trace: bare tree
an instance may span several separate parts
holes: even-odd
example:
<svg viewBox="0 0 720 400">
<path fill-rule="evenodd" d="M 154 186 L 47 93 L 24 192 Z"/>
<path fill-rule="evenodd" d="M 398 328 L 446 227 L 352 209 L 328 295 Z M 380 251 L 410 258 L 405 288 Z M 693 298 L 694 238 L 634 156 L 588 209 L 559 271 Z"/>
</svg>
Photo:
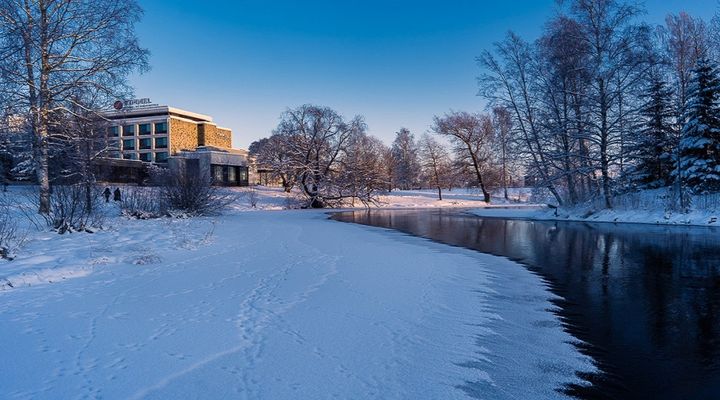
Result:
<svg viewBox="0 0 720 400">
<path fill-rule="evenodd" d="M 341 190 L 336 180 L 342 170 L 342 160 L 347 154 L 349 146 L 353 138 L 364 133 L 367 128 L 361 116 L 357 116 L 347 123 L 336 111 L 329 108 L 311 105 L 304 105 L 294 109 L 287 110 L 282 116 L 281 121 L 272 135 L 279 137 L 286 147 L 292 169 L 297 172 L 297 183 L 309 201 L 309 206 L 313 208 L 321 208 L 341 202 L 349 196 Z"/>
<path fill-rule="evenodd" d="M 451 174 L 451 161 L 447 149 L 438 141 L 427 133 L 421 137 L 419 142 L 422 168 L 428 182 L 438 190 L 438 199 L 442 201 L 442 188 L 450 186 Z"/>
<path fill-rule="evenodd" d="M 273 178 L 278 179 L 286 192 L 289 193 L 295 185 L 299 171 L 294 163 L 289 150 L 289 141 L 286 141 L 284 137 L 276 135 L 253 143 L 253 153 L 256 154 L 258 163 L 261 167 L 270 169 Z"/>
<path fill-rule="evenodd" d="M 383 154 L 387 152 L 387 148 L 381 140 L 363 133 L 354 134 L 349 143 L 347 151 L 341 162 L 342 166 L 334 185 L 337 197 L 348 198 L 353 202 L 357 199 L 366 206 L 376 203 L 378 192 L 385 189 L 387 182 L 383 167 L 384 160 Z"/>
<path fill-rule="evenodd" d="M 496 135 L 495 142 L 498 146 L 500 151 L 500 161 L 502 170 L 502 174 L 501 178 L 504 196 L 505 200 L 509 200 L 508 191 L 508 148 L 510 144 L 512 124 L 512 120 L 509 112 L 504 107 L 495 107 L 493 110 L 493 122 L 495 137 Z"/>
<path fill-rule="evenodd" d="M 433 131 L 438 134 L 451 138 L 456 146 L 456 153 L 463 159 L 468 160 L 474 172 L 477 179 L 477 183 L 483 194 L 485 202 L 489 203 L 492 199 L 483 179 L 483 175 L 482 171 L 485 163 L 489 160 L 489 153 L 490 145 L 492 140 L 493 130 L 491 118 L 485 115 L 473 114 L 465 112 L 452 112 L 442 117 L 434 117 Z"/>
<path fill-rule="evenodd" d="M 676 95 L 675 100 L 678 125 L 682 127 L 686 104 L 688 100 L 688 93 L 693 70 L 700 59 L 708 54 L 710 43 L 708 26 L 701 19 L 695 18 L 683 11 L 676 15 L 668 15 L 665 20 L 665 27 L 661 31 L 662 39 L 665 49 L 666 62 L 670 67 L 673 83 L 674 81 Z"/>
<path fill-rule="evenodd" d="M 622 163 L 624 135 L 632 119 L 637 116 L 641 103 L 630 104 L 627 99 L 645 76 L 647 69 L 651 67 L 647 54 L 649 31 L 646 26 L 634 25 L 634 19 L 642 12 L 636 6 L 616 0 L 573 0 L 570 5 L 571 14 L 581 27 L 580 39 L 588 45 L 588 63 L 586 67 L 591 79 L 588 101 L 589 117 L 585 123 L 584 138 L 597 146 L 597 163 L 601 173 L 602 191 L 606 208 L 612 208 L 612 196 L 611 169 L 617 162 Z"/>
<path fill-rule="evenodd" d="M 485 73 L 479 78 L 480 92 L 494 106 L 501 106 L 509 110 L 512 117 L 520 157 L 524 158 L 532 174 L 538 178 L 538 185 L 548 189 L 561 206 L 564 202 L 556 184 L 556 180 L 552 171 L 550 146 L 542 129 L 542 97 L 538 88 L 539 83 L 537 55 L 532 46 L 517 35 L 510 32 L 504 41 L 495 44 L 495 54 L 485 50 L 477 60 L 479 65 L 485 69 Z"/>
<path fill-rule="evenodd" d="M 50 212 L 50 185 L 48 163 L 52 150 L 49 138 L 57 122 L 64 120 L 57 115 L 73 114 L 73 109 L 85 107 L 75 101 L 77 93 L 86 89 L 101 93 L 109 100 L 130 93 L 126 82 L 127 76 L 134 70 L 147 68 L 148 52 L 139 46 L 133 27 L 143 13 L 135 0 L 0 0 L 0 94 L 13 101 L 27 118 L 34 137 L 33 158 L 37 180 L 40 186 L 39 212 L 45 214 Z"/>
</svg>

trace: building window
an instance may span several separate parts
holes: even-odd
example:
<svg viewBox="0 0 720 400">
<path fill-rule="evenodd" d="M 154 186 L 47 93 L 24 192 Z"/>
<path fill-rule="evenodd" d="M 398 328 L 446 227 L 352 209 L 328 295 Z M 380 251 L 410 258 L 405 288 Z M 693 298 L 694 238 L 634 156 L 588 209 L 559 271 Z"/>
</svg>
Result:
<svg viewBox="0 0 720 400">
<path fill-rule="evenodd" d="M 213 178 L 214 182 L 219 183 L 220 183 L 224 182 L 224 178 L 223 167 L 218 165 L 213 165 L 212 168 L 213 174 Z"/>
<path fill-rule="evenodd" d="M 155 138 L 155 148 L 167 148 L 168 146 L 168 138 L 166 137 L 157 137 L 159 138 Z"/>
<path fill-rule="evenodd" d="M 134 153 L 126 153 L 124 154 L 123 155 L 123 159 L 132 160 L 136 160 L 136 154 Z"/>
<path fill-rule="evenodd" d="M 139 127 L 139 134 L 142 135 L 150 135 L 152 132 L 152 125 L 150 124 L 140 124 Z"/>
<path fill-rule="evenodd" d="M 115 137 L 119 136 L 119 126 L 112 126 L 108 128 L 108 136 L 113 137 Z"/>
<path fill-rule="evenodd" d="M 141 161 L 147 162 L 151 162 L 152 160 L 152 153 L 140 153 L 140 155 L 139 156 Z"/>
<path fill-rule="evenodd" d="M 123 150 L 135 150 L 135 139 L 126 139 L 124 140 L 123 141 Z"/>
<path fill-rule="evenodd" d="M 160 123 L 155 123 L 155 134 L 166 134 L 168 131 L 168 127 L 167 122 L 158 122 Z"/>
<path fill-rule="evenodd" d="M 158 163 L 162 163 L 167 162 L 168 158 L 168 153 L 166 152 L 156 152 L 155 155 L 155 161 Z"/>
<path fill-rule="evenodd" d="M 139 148 L 142 149 L 151 149 L 152 145 L 152 139 L 150 138 L 144 138 L 139 140 Z"/>
<path fill-rule="evenodd" d="M 228 170 L 228 182 L 232 183 L 236 183 L 237 181 L 237 167 L 231 166 Z"/>
<path fill-rule="evenodd" d="M 135 125 L 127 125 L 123 126 L 123 136 L 133 136 L 135 133 Z"/>
</svg>

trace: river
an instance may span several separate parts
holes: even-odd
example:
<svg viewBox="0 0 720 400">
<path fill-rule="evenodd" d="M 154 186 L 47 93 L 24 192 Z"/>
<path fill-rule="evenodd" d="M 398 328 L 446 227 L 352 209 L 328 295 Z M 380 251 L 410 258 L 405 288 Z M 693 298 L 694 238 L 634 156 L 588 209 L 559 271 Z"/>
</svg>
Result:
<svg viewBox="0 0 720 400">
<path fill-rule="evenodd" d="M 611 398 L 654 399 L 720 399 L 720 229 L 623 224 L 592 224 L 573 222 L 554 222 L 485 218 L 454 210 L 373 210 L 340 213 L 333 216 L 336 220 L 392 229 L 444 243 L 509 258 L 526 266 L 549 282 L 552 291 L 564 299 L 557 303 L 559 316 L 570 333 L 586 344 L 579 349 L 596 360 L 601 373 L 585 377 L 593 384 L 588 387 L 569 387 L 564 390 L 581 399 Z"/>
</svg>

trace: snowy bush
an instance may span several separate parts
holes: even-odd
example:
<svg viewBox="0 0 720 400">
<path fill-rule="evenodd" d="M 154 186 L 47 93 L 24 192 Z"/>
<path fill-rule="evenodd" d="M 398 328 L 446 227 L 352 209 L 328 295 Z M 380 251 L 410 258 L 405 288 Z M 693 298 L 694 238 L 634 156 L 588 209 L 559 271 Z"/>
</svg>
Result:
<svg viewBox="0 0 720 400">
<path fill-rule="evenodd" d="M 121 211 L 124 216 L 139 219 L 151 219 L 163 217 L 168 215 L 167 210 L 161 196 L 162 196 L 160 189 L 155 187 L 127 187 L 120 203 Z"/>
<path fill-rule="evenodd" d="M 622 211 L 645 210 L 663 210 L 667 212 L 677 212 L 686 213 L 692 211 L 711 211 L 715 212 L 720 211 L 720 193 L 700 194 L 691 194 L 686 190 L 681 191 L 673 187 L 666 187 L 666 188 L 642 190 L 623 193 L 613 197 L 614 209 Z M 604 199 L 598 198 L 580 206 L 580 208 L 597 211 L 605 208 Z"/>
<path fill-rule="evenodd" d="M 204 177 L 199 174 L 186 173 L 182 171 L 167 170 L 160 173 L 164 174 L 161 181 L 165 183 L 160 187 L 160 201 L 169 214 L 174 215 L 194 216 L 213 215 L 219 213 L 231 203 L 236 200 L 234 195 L 226 191 L 221 191 L 213 185 L 211 179 Z"/>
<path fill-rule="evenodd" d="M 250 207 L 255 208 L 257 207 L 258 199 L 258 195 L 257 191 L 254 187 L 250 187 L 245 193 L 247 199 L 249 203 Z"/>
<path fill-rule="evenodd" d="M 25 235 L 21 234 L 16 223 L 7 212 L 3 212 L 0 216 L 0 259 L 11 260 L 15 259 L 15 253 L 25 240 Z"/>
<path fill-rule="evenodd" d="M 68 232 L 80 232 L 85 231 L 92 232 L 91 228 L 101 226 L 104 218 L 103 214 L 99 210 L 99 194 L 95 188 L 90 188 L 81 184 L 73 185 L 60 185 L 52 187 L 50 212 L 45 218 L 48 225 L 61 234 Z"/>
<path fill-rule="evenodd" d="M 72 185 L 58 185 L 52 186 L 49 212 L 46 214 L 38 213 L 36 206 L 39 202 L 40 193 L 36 191 L 25 195 L 23 199 L 17 203 L 17 207 L 37 229 L 48 227 L 62 234 L 70 232 L 93 232 L 94 228 L 103 226 L 104 216 L 100 208 L 100 194 L 96 187 L 82 184 L 74 184 Z"/>
</svg>

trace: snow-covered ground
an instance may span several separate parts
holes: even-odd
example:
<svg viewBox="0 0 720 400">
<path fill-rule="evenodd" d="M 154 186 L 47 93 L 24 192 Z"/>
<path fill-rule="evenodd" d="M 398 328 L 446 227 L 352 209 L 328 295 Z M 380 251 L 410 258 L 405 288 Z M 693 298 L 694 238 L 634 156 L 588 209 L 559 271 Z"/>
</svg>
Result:
<svg viewBox="0 0 720 400">
<path fill-rule="evenodd" d="M 460 188 L 449 191 L 443 190 L 442 195 L 444 200 L 438 200 L 437 190 L 430 189 L 401 191 L 397 190 L 379 196 L 378 203 L 370 206 L 372 208 L 459 208 L 525 206 L 527 204 L 506 202 L 500 191 L 493 192 L 493 201 L 490 206 L 484 202 L 482 193 L 477 189 L 468 189 Z M 236 211 L 293 209 L 301 207 L 303 203 L 301 194 L 297 190 L 286 194 L 281 188 L 258 186 L 253 189 L 238 189 L 234 190 L 239 194 L 238 201 L 231 207 Z M 512 188 L 509 192 L 510 199 L 527 202 L 530 190 L 525 189 L 518 189 Z M 252 190 L 255 194 L 257 201 L 256 207 L 251 207 L 249 192 Z M 354 205 L 358 208 L 362 208 L 363 204 L 359 201 Z"/>
<path fill-rule="evenodd" d="M 606 209 L 601 198 L 589 203 L 568 208 L 553 209 L 543 205 L 536 205 L 528 204 L 524 207 L 504 208 L 479 207 L 470 211 L 475 215 L 487 217 L 528 219 L 533 220 L 549 220 L 616 223 L 652 224 L 659 225 L 716 226 L 720 226 L 720 195 L 692 196 L 690 209 L 686 212 L 671 210 L 668 206 L 668 195 L 667 190 L 657 189 L 623 195 L 615 198 L 615 204 L 613 209 Z"/>
<path fill-rule="evenodd" d="M 108 228 L 93 234 L 34 234 L 14 262 L 0 261 L 0 274 L 7 282 L 0 294 L 0 341 L 5 344 L 0 369 L 1 397 L 13 399 L 102 398 L 116 399 L 177 398 L 320 399 L 327 398 L 481 398 L 496 399 L 561 397 L 555 390 L 564 383 L 579 381 L 574 372 L 594 370 L 589 359 L 579 354 L 553 312 L 552 297 L 540 278 L 508 260 L 379 229 L 331 221 L 324 212 L 308 211 L 237 212 L 243 205 L 223 217 L 137 221 L 117 217 L 108 219 Z"/>
<path fill-rule="evenodd" d="M 712 211 L 692 211 L 688 213 L 670 212 L 659 210 L 602 210 L 594 212 L 583 209 L 563 209 L 555 210 L 540 206 L 521 208 L 479 208 L 471 210 L 473 214 L 484 217 L 529 219 L 534 220 L 548 220 L 609 223 L 624 223 L 668 225 L 703 226 L 720 226 L 720 213 Z"/>
</svg>

